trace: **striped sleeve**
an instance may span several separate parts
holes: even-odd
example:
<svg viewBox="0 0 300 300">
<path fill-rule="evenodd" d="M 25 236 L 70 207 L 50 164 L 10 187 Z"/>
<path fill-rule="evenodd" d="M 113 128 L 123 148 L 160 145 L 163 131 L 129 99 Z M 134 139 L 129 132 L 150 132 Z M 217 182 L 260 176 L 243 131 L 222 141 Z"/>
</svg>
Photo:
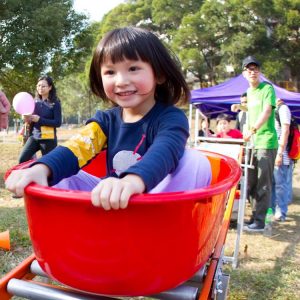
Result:
<svg viewBox="0 0 300 300">
<path fill-rule="evenodd" d="M 277 133 L 278 139 L 279 141 L 282 133 L 282 129 L 281 127 L 283 124 L 287 124 L 290 125 L 291 121 L 291 113 L 287 105 L 281 105 L 278 111 L 279 115 L 280 123 L 275 119 L 275 128 Z M 287 149 L 285 149 L 283 153 L 283 164 L 285 165 L 289 165 L 290 163 L 290 159 L 288 155 Z"/>
<path fill-rule="evenodd" d="M 95 122 L 92 122 L 87 125 L 76 135 L 61 146 L 57 147 L 53 150 L 39 159 L 32 165 L 42 163 L 48 166 L 51 171 L 51 176 L 48 180 L 50 185 L 54 185 L 64 178 L 70 177 L 78 172 L 80 168 L 86 164 L 103 149 L 106 144 L 107 138 L 99 125 Z"/>
<path fill-rule="evenodd" d="M 80 168 L 86 164 L 103 149 L 106 144 L 107 138 L 100 127 L 98 123 L 92 122 L 86 125 L 79 133 L 63 144 L 63 146 L 68 148 L 78 159 L 78 163 Z"/>
</svg>

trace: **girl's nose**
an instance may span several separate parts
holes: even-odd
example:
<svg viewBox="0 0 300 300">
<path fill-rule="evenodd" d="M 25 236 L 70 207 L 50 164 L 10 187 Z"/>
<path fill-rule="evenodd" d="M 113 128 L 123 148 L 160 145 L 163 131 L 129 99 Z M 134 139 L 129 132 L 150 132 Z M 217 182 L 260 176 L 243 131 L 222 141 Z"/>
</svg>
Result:
<svg viewBox="0 0 300 300">
<path fill-rule="evenodd" d="M 126 73 L 122 72 L 118 72 L 116 78 L 116 85 L 119 85 L 120 86 L 129 84 L 129 78 Z"/>
</svg>

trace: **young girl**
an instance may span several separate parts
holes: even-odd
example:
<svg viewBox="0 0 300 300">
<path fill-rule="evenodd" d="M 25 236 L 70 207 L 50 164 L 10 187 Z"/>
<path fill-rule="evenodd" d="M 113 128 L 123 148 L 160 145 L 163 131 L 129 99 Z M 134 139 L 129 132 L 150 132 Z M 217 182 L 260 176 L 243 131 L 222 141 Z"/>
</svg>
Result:
<svg viewBox="0 0 300 300">
<path fill-rule="evenodd" d="M 35 108 L 33 114 L 24 116 L 25 125 L 28 129 L 29 133 L 29 137 L 26 142 L 19 158 L 19 163 L 22 163 L 32 159 L 36 152 L 40 150 L 44 156 L 57 146 L 56 128 L 60 127 L 62 119 L 60 102 L 56 94 L 56 90 L 52 78 L 48 76 L 41 76 L 37 82 L 35 100 Z"/>
<path fill-rule="evenodd" d="M 198 132 L 198 136 L 205 137 L 210 136 L 214 134 L 214 130 L 213 132 L 210 128 L 210 119 L 208 118 L 203 118 L 202 122 L 201 123 L 201 128 Z"/>
<path fill-rule="evenodd" d="M 243 138 L 243 134 L 237 129 L 231 129 L 230 126 L 231 116 L 227 114 L 219 114 L 217 117 L 217 134 L 216 136 L 220 138 L 236 138 L 241 139 Z"/>
<path fill-rule="evenodd" d="M 90 71 L 90 81 L 92 92 L 104 100 L 112 102 L 115 107 L 106 111 L 98 111 L 92 119 L 88 120 L 87 124 L 79 134 L 47 155 L 38 160 L 31 168 L 12 172 L 6 182 L 7 188 L 19 195 L 23 195 L 24 187 L 32 181 L 44 185 L 52 185 L 57 184 L 57 188 L 69 188 L 91 190 L 91 201 L 96 206 L 101 206 L 106 210 L 113 209 L 126 208 L 131 195 L 150 191 L 159 184 L 163 186 L 160 190 L 167 190 L 173 178 L 170 173 L 174 174 L 180 160 L 184 154 L 186 142 L 189 135 L 188 121 L 184 113 L 173 105 L 181 99 L 187 101 L 189 97 L 189 89 L 177 65 L 159 39 L 152 33 L 140 28 L 129 27 L 114 30 L 106 34 L 97 47 L 93 56 Z M 107 149 L 107 177 L 101 180 L 79 170 L 103 149 Z M 209 163 L 203 158 L 203 169 L 207 170 L 202 177 L 201 185 L 209 185 L 211 174 Z M 181 160 L 181 165 L 185 165 Z"/>
</svg>

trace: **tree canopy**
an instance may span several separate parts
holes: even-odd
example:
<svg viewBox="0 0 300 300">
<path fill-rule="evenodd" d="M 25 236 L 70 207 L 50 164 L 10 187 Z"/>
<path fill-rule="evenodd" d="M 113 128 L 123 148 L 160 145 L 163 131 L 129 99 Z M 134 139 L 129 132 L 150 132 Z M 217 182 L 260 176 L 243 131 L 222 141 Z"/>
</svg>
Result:
<svg viewBox="0 0 300 300">
<path fill-rule="evenodd" d="M 241 60 L 248 55 L 255 55 L 263 64 L 263 72 L 271 79 L 287 79 L 299 84 L 300 80 L 300 72 L 298 67 L 300 62 L 300 27 L 300 0 L 267 0 L 263 1 L 255 0 L 192 0 L 128 0 L 125 4 L 121 4 L 106 15 L 100 27 L 101 34 L 117 26 L 133 25 L 145 27 L 156 32 L 180 58 L 184 72 L 199 80 L 200 82 L 207 81 L 214 83 L 241 72 Z"/>
<path fill-rule="evenodd" d="M 8 1 L 0 1 L 0 37 L 2 42 L 0 46 L 0 84 L 10 96 L 21 90 L 32 90 L 40 73 L 47 73 L 53 76 L 55 80 L 59 80 L 59 93 L 65 102 L 65 112 L 73 116 L 79 108 L 84 115 L 94 113 L 93 107 L 100 105 L 91 95 L 87 81 L 89 65 L 93 49 L 105 33 L 113 28 L 131 25 L 146 28 L 156 33 L 161 39 L 180 59 L 182 68 L 188 79 L 204 84 L 208 82 L 214 84 L 240 73 L 242 59 L 249 55 L 254 55 L 262 62 L 264 74 L 272 80 L 292 80 L 299 85 L 300 79 L 300 4 L 300 0 L 177 0 L 126 0 L 106 14 L 101 22 L 88 23 L 85 16 L 74 12 L 71 0 L 29 0 L 25 1 L 12 0 Z"/>
<path fill-rule="evenodd" d="M 75 65 L 79 63 L 82 56 L 87 54 L 86 49 L 90 50 L 94 39 L 89 39 L 87 18 L 83 15 L 75 13 L 72 0 L 49 0 L 45 1 L 41 0 L 29 0 L 25 1 L 11 0 L 9 1 L 0 1 L 0 36 L 1 40 L 0 49 L 0 84 L 10 96 L 19 90 L 31 90 L 40 74 L 47 73 L 51 75 L 56 79 L 62 78 L 68 71 L 74 70 Z"/>
</svg>

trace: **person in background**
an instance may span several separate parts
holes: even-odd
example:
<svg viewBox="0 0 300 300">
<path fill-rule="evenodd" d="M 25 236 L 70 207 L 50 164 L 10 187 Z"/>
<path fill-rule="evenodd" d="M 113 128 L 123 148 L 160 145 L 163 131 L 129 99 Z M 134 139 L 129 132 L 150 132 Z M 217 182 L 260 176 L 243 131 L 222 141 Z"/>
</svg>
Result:
<svg viewBox="0 0 300 300">
<path fill-rule="evenodd" d="M 217 132 L 216 137 L 221 138 L 233 138 L 242 139 L 243 137 L 242 133 L 239 130 L 235 129 L 231 129 L 230 126 L 231 116 L 228 114 L 219 114 L 217 117 L 216 121 L 217 123 Z"/>
<path fill-rule="evenodd" d="M 252 140 L 254 145 L 253 158 L 253 164 L 254 168 L 253 172 L 249 173 L 249 180 L 253 183 L 254 191 L 250 191 L 249 195 L 252 206 L 252 216 L 244 230 L 252 232 L 259 232 L 264 230 L 265 219 L 268 208 L 271 207 L 272 181 L 275 159 L 277 154 L 278 142 L 275 127 L 275 112 L 276 100 L 275 91 L 272 85 L 266 82 L 260 82 L 260 64 L 256 58 L 252 56 L 248 56 L 242 61 L 243 76 L 247 79 L 249 86 L 247 93 L 247 103 L 249 124 L 248 125 L 249 129 L 244 133 L 244 140 L 248 141 Z"/>
<path fill-rule="evenodd" d="M 201 122 L 201 128 L 198 133 L 198 136 L 206 137 L 210 136 L 214 134 L 214 130 L 213 132 L 210 128 L 210 119 L 208 118 L 203 118 Z"/>
<path fill-rule="evenodd" d="M 4 93 L 5 92 L 0 91 L 0 132 L 3 128 L 4 130 L 8 128 L 8 117 L 11 106 L 9 101 Z"/>
<path fill-rule="evenodd" d="M 57 137 L 56 128 L 61 126 L 62 119 L 61 106 L 60 101 L 57 96 L 55 87 L 52 78 L 48 76 L 41 76 L 37 82 L 35 100 L 35 106 L 33 114 L 24 116 L 24 121 L 29 131 L 29 136 L 25 143 L 19 158 L 19 164 L 29 160 L 40 150 L 43 155 L 47 154 L 57 146 Z"/>
<path fill-rule="evenodd" d="M 244 127 L 247 121 L 247 111 L 246 113 L 247 105 L 247 93 L 243 93 L 240 98 L 240 104 L 233 104 L 231 107 L 231 111 L 236 112 L 238 112 L 236 119 L 236 124 L 235 128 L 239 130 L 240 132 L 244 132 L 245 127 Z"/>
<path fill-rule="evenodd" d="M 273 176 L 272 193 L 272 206 L 275 220 L 284 222 L 286 218 L 288 210 L 289 196 L 290 184 L 292 179 L 290 175 L 293 169 L 293 161 L 289 158 L 287 150 L 287 146 L 289 134 L 289 130 L 291 121 L 291 114 L 290 110 L 287 105 L 285 105 L 283 100 L 277 98 L 276 105 L 276 109 L 275 126 L 277 133 L 279 146 L 277 152 Z"/>
<path fill-rule="evenodd" d="M 95 116 L 90 119 L 79 134 L 41 158 L 28 169 L 13 171 L 6 181 L 6 186 L 10 191 L 22 196 L 27 183 L 34 182 L 44 185 L 54 185 L 58 188 L 67 188 L 91 191 L 91 203 L 106 210 L 126 208 L 132 195 L 151 191 L 162 184 L 161 189 L 155 192 L 185 190 L 189 184 L 189 189 L 197 188 L 188 183 L 194 181 L 198 188 L 207 186 L 211 179 L 211 169 L 208 159 L 194 149 L 185 149 L 189 133 L 188 121 L 185 113 L 174 105 L 179 101 L 188 102 L 190 94 L 188 86 L 178 65 L 177 61 L 165 47 L 156 35 L 145 29 L 132 27 L 126 27 L 109 31 L 99 43 L 93 55 L 90 70 L 90 83 L 92 92 L 106 102 L 112 102 L 114 107 L 105 111 L 97 111 Z M 86 173 L 80 169 L 104 149 L 106 149 L 107 177 L 101 179 Z M 186 171 L 172 186 L 175 177 L 182 171 L 181 167 Z M 199 167 L 196 156 L 202 158 Z M 181 180 L 189 176 L 190 180 Z M 194 155 L 190 157 L 191 150 Z"/>
</svg>

